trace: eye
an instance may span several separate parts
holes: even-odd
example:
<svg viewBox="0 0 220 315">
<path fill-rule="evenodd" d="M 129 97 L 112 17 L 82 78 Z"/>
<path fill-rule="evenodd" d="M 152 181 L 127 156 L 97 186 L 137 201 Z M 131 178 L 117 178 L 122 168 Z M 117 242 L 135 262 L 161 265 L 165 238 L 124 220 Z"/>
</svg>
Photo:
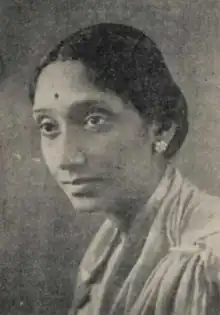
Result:
<svg viewBox="0 0 220 315">
<path fill-rule="evenodd" d="M 53 137 L 57 136 L 60 132 L 59 127 L 57 122 L 52 119 L 48 118 L 42 118 L 39 124 L 40 131 L 41 129 L 41 134 L 46 137 Z"/>
<path fill-rule="evenodd" d="M 85 128 L 88 129 L 94 129 L 94 128 L 96 129 L 102 126 L 107 123 L 107 117 L 105 115 L 97 114 L 92 114 L 94 115 L 89 115 L 85 120 Z"/>
</svg>

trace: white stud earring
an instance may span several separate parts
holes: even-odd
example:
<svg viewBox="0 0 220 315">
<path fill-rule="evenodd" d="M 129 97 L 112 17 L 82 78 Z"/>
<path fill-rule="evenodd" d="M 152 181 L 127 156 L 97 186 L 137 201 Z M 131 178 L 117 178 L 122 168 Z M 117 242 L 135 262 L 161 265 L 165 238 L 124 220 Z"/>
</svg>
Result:
<svg viewBox="0 0 220 315">
<path fill-rule="evenodd" d="M 162 140 L 158 141 L 156 141 L 155 145 L 154 143 L 154 148 L 155 152 L 159 153 L 160 154 L 166 151 L 167 147 L 168 146 L 166 142 Z"/>
</svg>

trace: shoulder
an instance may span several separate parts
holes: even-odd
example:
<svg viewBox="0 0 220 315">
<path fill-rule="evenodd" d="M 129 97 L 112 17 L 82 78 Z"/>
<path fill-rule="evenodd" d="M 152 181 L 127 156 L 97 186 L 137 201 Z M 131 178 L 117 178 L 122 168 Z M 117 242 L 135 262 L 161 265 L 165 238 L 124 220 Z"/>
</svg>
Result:
<svg viewBox="0 0 220 315">
<path fill-rule="evenodd" d="M 212 250 L 220 259 L 220 198 L 216 196 L 213 196 L 204 191 L 201 190 L 187 180 L 189 186 L 193 187 L 193 192 L 187 213 L 187 214 L 184 218 L 184 228 L 182 232 L 182 241 L 185 243 L 200 243 Z"/>
<path fill-rule="evenodd" d="M 179 198 L 180 207 L 185 209 L 181 213 L 182 215 L 181 220 L 180 243 L 178 246 L 183 249 L 194 249 L 196 254 L 198 249 L 201 257 L 200 261 L 204 263 L 204 269 L 211 280 L 220 284 L 220 198 L 209 194 L 205 191 L 201 190 L 187 179 L 183 178 L 180 195 L 183 196 Z"/>
<path fill-rule="evenodd" d="M 168 219 L 172 230 L 175 230 L 175 235 L 178 235 L 181 240 L 192 242 L 201 237 L 204 237 L 211 232 L 220 231 L 220 198 L 209 194 L 205 191 L 200 189 L 187 178 L 183 176 L 179 170 L 173 167 L 172 172 L 171 184 L 169 188 L 168 193 L 164 199 L 163 205 L 166 209 L 167 221 Z"/>
</svg>

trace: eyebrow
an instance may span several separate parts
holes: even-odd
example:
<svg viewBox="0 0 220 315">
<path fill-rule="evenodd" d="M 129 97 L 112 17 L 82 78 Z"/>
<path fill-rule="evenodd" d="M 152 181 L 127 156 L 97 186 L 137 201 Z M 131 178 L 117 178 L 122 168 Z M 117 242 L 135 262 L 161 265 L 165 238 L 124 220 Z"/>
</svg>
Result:
<svg viewBox="0 0 220 315">
<path fill-rule="evenodd" d="M 104 114 L 110 114 L 110 113 L 114 114 L 114 111 L 107 105 L 105 101 L 101 100 L 88 100 L 84 101 L 78 101 L 73 103 L 69 106 L 67 116 L 71 118 L 76 114 L 79 115 L 85 114 L 91 112 L 91 110 L 102 112 Z M 47 113 L 52 111 L 54 109 L 52 108 L 48 108 L 43 107 L 39 108 L 33 109 L 33 113 Z"/>
</svg>

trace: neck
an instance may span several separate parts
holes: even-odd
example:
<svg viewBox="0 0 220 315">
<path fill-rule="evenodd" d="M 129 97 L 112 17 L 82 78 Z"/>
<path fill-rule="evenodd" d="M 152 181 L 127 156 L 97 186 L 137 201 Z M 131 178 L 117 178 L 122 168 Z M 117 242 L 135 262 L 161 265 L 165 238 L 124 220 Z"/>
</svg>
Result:
<svg viewBox="0 0 220 315">
<path fill-rule="evenodd" d="M 121 233 L 122 238 L 127 236 L 128 233 L 137 214 L 141 212 L 151 196 L 152 196 L 159 184 L 166 171 L 167 163 L 164 161 L 160 161 L 160 164 L 156 163 L 154 168 L 153 166 L 149 178 L 151 178 L 151 182 L 146 184 L 143 190 L 135 200 L 130 198 L 125 201 L 121 201 L 114 207 L 114 211 L 108 212 L 108 216 L 119 230 Z"/>
</svg>

